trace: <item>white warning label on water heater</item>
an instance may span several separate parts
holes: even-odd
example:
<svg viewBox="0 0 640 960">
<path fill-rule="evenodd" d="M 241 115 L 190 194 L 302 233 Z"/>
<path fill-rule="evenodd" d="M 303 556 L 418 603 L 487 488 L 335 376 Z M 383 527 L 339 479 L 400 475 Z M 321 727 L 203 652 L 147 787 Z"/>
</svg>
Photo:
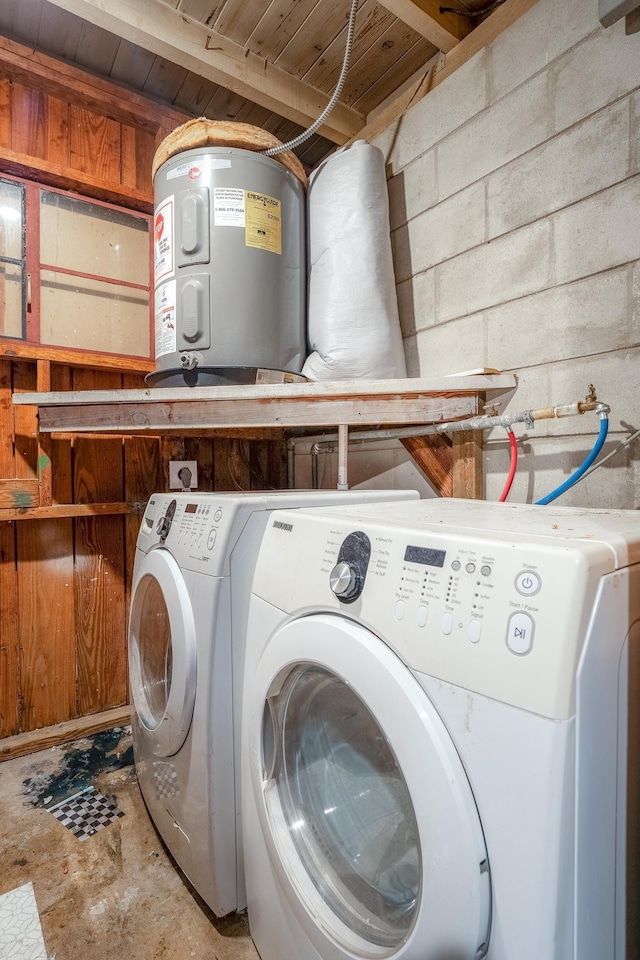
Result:
<svg viewBox="0 0 640 960">
<path fill-rule="evenodd" d="M 233 226 L 245 228 L 245 190 L 236 188 L 214 188 L 214 226 Z"/>
<path fill-rule="evenodd" d="M 162 356 L 176 351 L 176 280 L 170 280 L 158 286 L 155 292 L 155 360 Z"/>
<path fill-rule="evenodd" d="M 156 207 L 154 218 L 154 280 L 156 286 L 165 277 L 173 275 L 175 271 L 174 260 L 174 198 L 172 195 Z"/>
</svg>

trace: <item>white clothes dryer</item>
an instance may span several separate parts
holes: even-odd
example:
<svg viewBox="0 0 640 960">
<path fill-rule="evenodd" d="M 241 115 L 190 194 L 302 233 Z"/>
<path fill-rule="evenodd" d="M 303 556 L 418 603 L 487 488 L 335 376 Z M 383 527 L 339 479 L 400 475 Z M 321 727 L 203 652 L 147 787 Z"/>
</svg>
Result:
<svg viewBox="0 0 640 960">
<path fill-rule="evenodd" d="M 480 960 L 628 960 L 639 955 L 640 827 L 640 515 L 632 512 L 489 504 L 475 501 L 433 500 L 410 503 L 303 510 L 289 515 L 286 531 L 274 513 L 264 536 L 255 572 L 248 620 L 242 732 L 242 796 L 249 925 L 262 960 Z"/>
<path fill-rule="evenodd" d="M 133 577 L 129 632 L 129 655 L 134 755 L 141 790 L 152 820 L 179 866 L 218 917 L 245 906 L 239 799 L 239 719 L 247 610 L 254 565 L 263 530 L 272 509 L 314 504 L 417 498 L 415 491 L 356 491 L 290 491 L 238 494 L 197 493 L 155 494 L 148 503 L 138 537 Z"/>
</svg>

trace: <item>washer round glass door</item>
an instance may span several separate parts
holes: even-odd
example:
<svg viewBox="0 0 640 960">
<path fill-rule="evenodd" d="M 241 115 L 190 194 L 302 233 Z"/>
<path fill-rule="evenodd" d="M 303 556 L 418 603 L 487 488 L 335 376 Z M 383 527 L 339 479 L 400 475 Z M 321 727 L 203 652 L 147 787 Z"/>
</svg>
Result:
<svg viewBox="0 0 640 960">
<path fill-rule="evenodd" d="M 254 788 L 264 832 L 277 874 L 311 940 L 321 955 L 328 939 L 348 956 L 422 958 L 453 956 L 458 960 L 474 960 L 485 955 L 488 944 L 490 904 L 488 861 L 478 814 L 464 769 L 443 723 L 415 678 L 390 649 L 366 629 L 344 618 L 322 614 L 290 622 L 270 639 L 258 667 L 258 688 L 264 694 L 262 719 L 255 714 L 254 730 L 262 749 L 255 751 Z"/>
<path fill-rule="evenodd" d="M 178 564 L 166 549 L 156 549 L 145 555 L 133 584 L 129 634 L 129 658 L 131 694 L 139 721 L 147 735 L 146 739 L 153 753 L 158 756 L 172 756 L 183 745 L 191 724 L 195 695 L 196 673 L 196 640 L 194 619 L 187 588 Z"/>
</svg>

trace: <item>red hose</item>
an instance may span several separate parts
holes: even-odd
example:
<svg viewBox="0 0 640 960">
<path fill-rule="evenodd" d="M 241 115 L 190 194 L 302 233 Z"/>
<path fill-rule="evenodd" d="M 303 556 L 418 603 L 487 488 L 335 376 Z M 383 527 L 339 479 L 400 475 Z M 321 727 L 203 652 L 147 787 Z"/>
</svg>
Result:
<svg viewBox="0 0 640 960">
<path fill-rule="evenodd" d="M 504 486 L 499 498 L 499 502 L 505 502 L 512 486 L 517 467 L 517 438 L 512 430 L 507 430 L 510 446 L 510 466 L 509 473 Z"/>
</svg>

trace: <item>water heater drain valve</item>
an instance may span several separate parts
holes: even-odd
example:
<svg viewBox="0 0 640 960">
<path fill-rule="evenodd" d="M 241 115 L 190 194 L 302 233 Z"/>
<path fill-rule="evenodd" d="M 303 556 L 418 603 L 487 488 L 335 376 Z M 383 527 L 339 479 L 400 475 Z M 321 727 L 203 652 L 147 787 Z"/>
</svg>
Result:
<svg viewBox="0 0 640 960">
<path fill-rule="evenodd" d="M 193 353 L 185 352 L 180 355 L 180 366 L 184 369 L 190 370 L 195 368 L 198 364 L 199 360 L 197 355 Z"/>
</svg>

